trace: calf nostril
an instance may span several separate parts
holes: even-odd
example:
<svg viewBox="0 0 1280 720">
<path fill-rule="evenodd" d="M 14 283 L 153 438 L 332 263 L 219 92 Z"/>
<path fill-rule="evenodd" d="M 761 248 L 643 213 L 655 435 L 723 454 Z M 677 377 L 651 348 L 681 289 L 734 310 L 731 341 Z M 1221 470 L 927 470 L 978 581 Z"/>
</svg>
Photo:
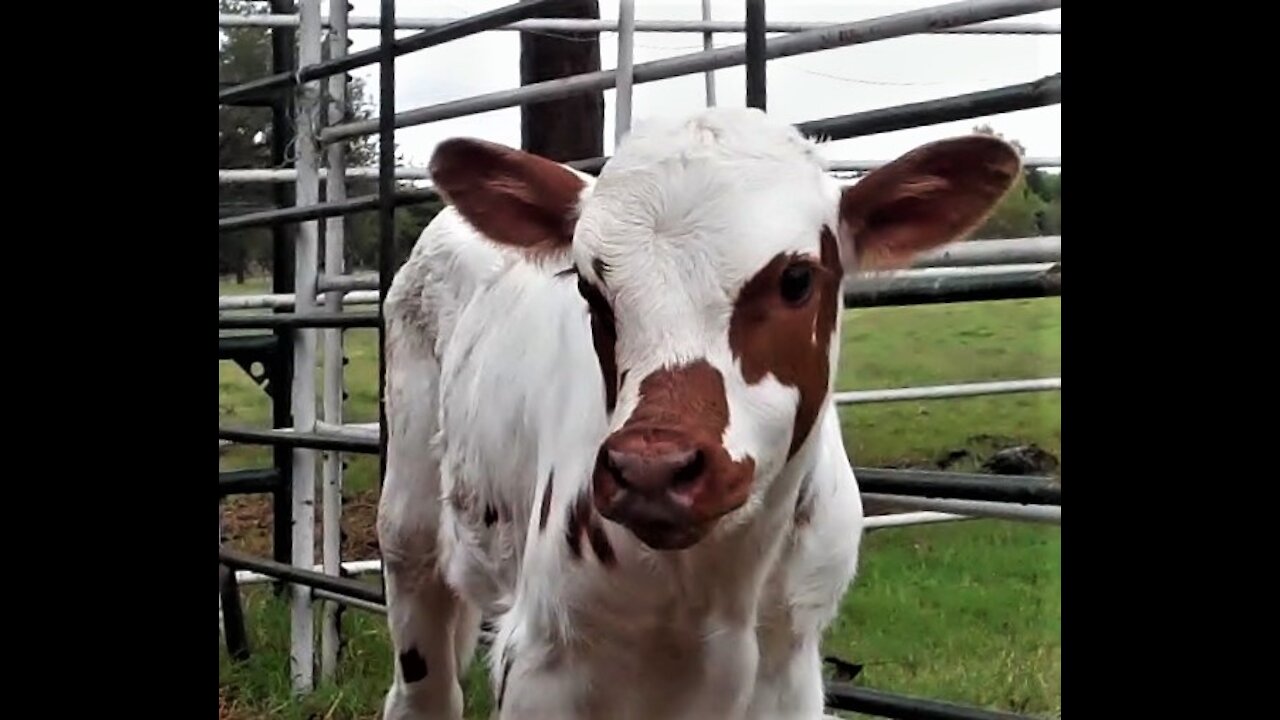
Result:
<svg viewBox="0 0 1280 720">
<path fill-rule="evenodd" d="M 612 450 L 606 450 L 604 460 L 604 468 L 611 476 L 620 488 L 627 488 L 628 484 L 620 466 L 623 455 Z"/>
<path fill-rule="evenodd" d="M 693 455 L 691 459 L 681 467 L 676 470 L 672 478 L 672 489 L 680 489 L 686 487 L 693 483 L 703 472 L 705 465 L 705 457 L 702 451 L 698 450 Z"/>
</svg>

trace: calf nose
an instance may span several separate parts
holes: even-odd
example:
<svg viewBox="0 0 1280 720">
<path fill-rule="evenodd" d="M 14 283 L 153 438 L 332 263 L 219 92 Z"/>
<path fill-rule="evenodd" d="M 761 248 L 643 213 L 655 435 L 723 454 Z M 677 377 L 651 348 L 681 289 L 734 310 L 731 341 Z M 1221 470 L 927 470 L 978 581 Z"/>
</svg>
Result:
<svg viewBox="0 0 1280 720">
<path fill-rule="evenodd" d="M 655 495 L 669 491 L 677 491 L 690 485 L 698 478 L 705 463 L 702 452 L 694 448 L 657 449 L 650 451 L 631 449 L 614 449 L 606 446 L 604 455 L 605 469 L 612 474 L 620 488 L 635 491 L 645 495 Z"/>
<path fill-rule="evenodd" d="M 697 542 L 709 529 L 706 507 L 715 490 L 712 473 L 715 448 L 699 444 L 686 434 L 672 429 L 648 426 L 627 428 L 609 437 L 600 448 L 592 480 L 594 505 L 602 516 L 627 528 L 649 547 L 661 550 L 686 548 Z"/>
</svg>

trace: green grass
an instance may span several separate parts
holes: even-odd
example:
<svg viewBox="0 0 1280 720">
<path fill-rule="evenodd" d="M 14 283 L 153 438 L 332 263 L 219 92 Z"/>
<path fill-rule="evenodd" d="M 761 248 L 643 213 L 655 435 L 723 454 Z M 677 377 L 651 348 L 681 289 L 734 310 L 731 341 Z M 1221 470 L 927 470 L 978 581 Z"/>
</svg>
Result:
<svg viewBox="0 0 1280 720">
<path fill-rule="evenodd" d="M 858 682 L 875 688 L 1046 716 L 1060 709 L 1060 530 L 1054 527 L 994 521 L 971 522 L 876 531 L 866 538 L 858 580 L 826 638 L 825 651 L 866 666 Z M 1049 299 L 858 310 L 847 314 L 838 386 L 843 390 L 1049 376 L 1060 374 L 1060 300 Z M 288 689 L 288 617 L 282 603 L 263 588 L 246 591 L 246 612 L 255 656 L 237 667 L 221 652 L 220 683 L 230 718 L 376 718 L 392 670 L 383 618 L 352 610 L 343 616 L 347 646 L 337 681 L 303 700 L 291 700 Z M 965 470 L 1003 442 L 1031 442 L 1060 455 L 1060 404 L 1057 392 L 855 406 L 841 411 L 848 445 L 856 465 L 929 465 L 943 453 L 963 448 L 973 455 Z M 347 332 L 348 421 L 376 420 L 377 357 L 373 330 Z M 220 367 L 220 416 L 223 423 L 267 427 L 270 409 L 263 394 L 232 364 Z M 350 494 L 369 493 L 376 484 L 376 458 L 352 457 L 345 490 Z M 489 697 L 479 665 L 468 675 L 469 718 L 486 718 Z M 266 451 L 234 447 L 223 458 L 224 469 L 267 463 Z M 264 292 L 265 284 L 259 281 L 222 288 L 222 292 Z"/>
</svg>

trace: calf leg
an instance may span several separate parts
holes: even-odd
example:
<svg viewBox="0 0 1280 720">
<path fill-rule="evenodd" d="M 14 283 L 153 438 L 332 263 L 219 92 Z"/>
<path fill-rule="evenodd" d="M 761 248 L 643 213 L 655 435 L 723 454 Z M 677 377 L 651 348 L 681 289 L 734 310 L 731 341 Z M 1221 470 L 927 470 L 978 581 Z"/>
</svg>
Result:
<svg viewBox="0 0 1280 720">
<path fill-rule="evenodd" d="M 439 456 L 433 441 L 438 423 L 437 409 L 439 366 L 423 344 L 408 336 L 404 324 L 389 328 L 387 384 L 387 415 L 388 423 L 387 472 L 378 511 L 378 533 L 387 593 L 388 623 L 395 656 L 395 674 L 383 706 L 386 720 L 461 720 L 464 700 L 459 680 L 459 620 L 471 615 L 446 582 L 440 557 L 441 487 Z"/>
<path fill-rule="evenodd" d="M 395 654 L 395 673 L 393 684 L 386 697 L 383 717 L 387 720 L 461 720 L 463 708 L 463 697 L 459 679 L 458 654 L 455 640 L 460 618 L 466 612 L 463 604 L 445 584 L 441 575 L 432 568 L 394 561 L 387 563 L 387 592 L 389 627 Z"/>
</svg>

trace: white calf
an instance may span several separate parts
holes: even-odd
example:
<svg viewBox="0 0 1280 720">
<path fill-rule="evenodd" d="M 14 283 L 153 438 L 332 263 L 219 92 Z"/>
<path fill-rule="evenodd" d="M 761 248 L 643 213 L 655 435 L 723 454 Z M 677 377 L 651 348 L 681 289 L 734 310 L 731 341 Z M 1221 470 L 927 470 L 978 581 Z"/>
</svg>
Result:
<svg viewBox="0 0 1280 720">
<path fill-rule="evenodd" d="M 830 394 L 840 346 L 841 281 L 846 269 L 902 265 L 916 253 L 960 237 L 981 222 L 1021 171 L 1017 153 L 997 138 L 974 136 L 925 145 L 842 190 L 826 174 L 815 148 L 790 127 L 753 110 L 713 109 L 684 122 L 637 129 L 595 180 L 517 150 L 465 138 L 440 144 L 431 162 L 432 177 L 451 205 L 428 227 L 394 282 L 387 303 L 388 473 L 378 517 L 397 673 L 385 704 L 386 718 L 461 718 L 459 677 L 473 653 L 482 615 L 497 621 L 491 668 L 499 717 L 537 720 L 687 718 L 819 718 L 824 708 L 818 643 L 856 569 L 863 511 Z"/>
</svg>

